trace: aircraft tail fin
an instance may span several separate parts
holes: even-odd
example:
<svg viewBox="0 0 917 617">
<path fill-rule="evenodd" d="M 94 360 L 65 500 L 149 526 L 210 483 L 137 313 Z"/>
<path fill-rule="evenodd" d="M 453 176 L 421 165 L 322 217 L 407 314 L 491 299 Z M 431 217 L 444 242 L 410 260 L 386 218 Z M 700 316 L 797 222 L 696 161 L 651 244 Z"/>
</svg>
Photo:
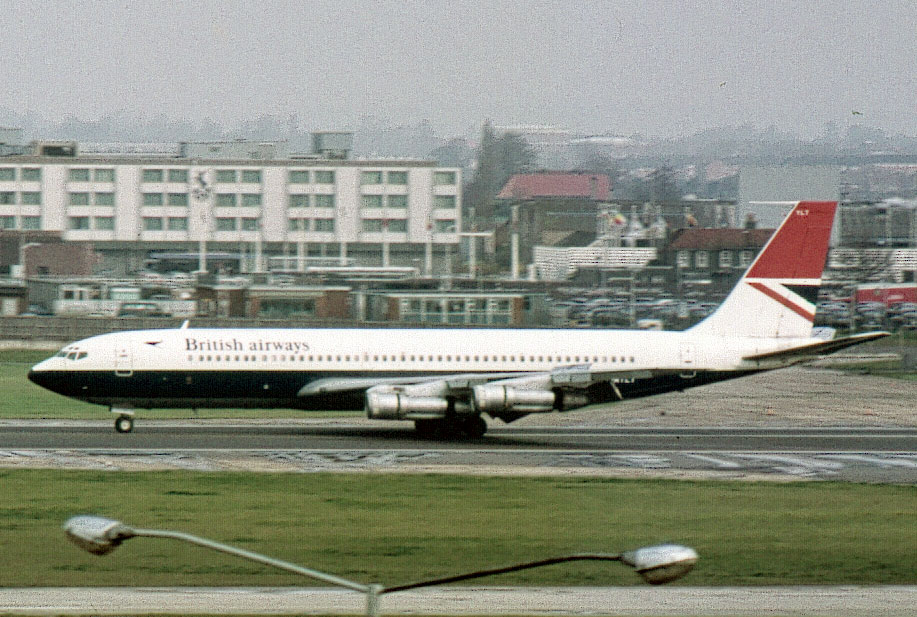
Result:
<svg viewBox="0 0 917 617">
<path fill-rule="evenodd" d="M 733 337 L 737 336 L 771 338 L 806 338 L 811 336 L 818 290 L 826 261 L 837 202 L 799 201 L 776 231 L 726 299 L 714 313 L 691 329 L 693 333 Z"/>
</svg>

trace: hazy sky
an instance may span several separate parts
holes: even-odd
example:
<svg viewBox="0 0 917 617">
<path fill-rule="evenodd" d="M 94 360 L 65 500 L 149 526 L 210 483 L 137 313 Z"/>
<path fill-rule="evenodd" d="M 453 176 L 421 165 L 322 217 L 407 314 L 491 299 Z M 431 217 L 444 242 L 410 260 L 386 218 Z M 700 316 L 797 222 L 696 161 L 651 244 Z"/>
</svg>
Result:
<svg viewBox="0 0 917 617">
<path fill-rule="evenodd" d="M 842 130 L 856 122 L 917 136 L 917 0 L 681 2 L 659 0 L 586 2 L 408 1 L 136 1 L 27 2 L 0 0 L 0 81 L 6 94 L 0 106 L 56 121 L 68 115 L 87 120 L 115 114 L 213 120 L 226 126 L 265 114 L 296 114 L 303 129 L 345 129 L 371 114 L 394 124 L 411 124 L 426 119 L 445 134 L 469 134 L 487 117 L 497 124 L 546 124 L 589 133 L 689 134 L 710 127 L 749 124 L 815 135 L 831 120 Z"/>
</svg>

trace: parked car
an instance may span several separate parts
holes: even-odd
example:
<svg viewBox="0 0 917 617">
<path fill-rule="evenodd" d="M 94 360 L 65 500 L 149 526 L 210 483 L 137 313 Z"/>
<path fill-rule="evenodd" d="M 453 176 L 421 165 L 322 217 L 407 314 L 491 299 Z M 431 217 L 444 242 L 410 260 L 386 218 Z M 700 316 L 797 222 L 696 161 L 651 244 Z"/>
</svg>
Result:
<svg viewBox="0 0 917 617">
<path fill-rule="evenodd" d="M 171 317 L 169 313 L 162 310 L 158 304 L 154 302 L 124 302 L 120 307 L 117 316 L 120 317 Z"/>
<path fill-rule="evenodd" d="M 43 306 L 37 304 L 33 304 L 28 306 L 25 312 L 21 313 L 21 316 L 52 316 L 53 312 L 47 309 Z"/>
</svg>

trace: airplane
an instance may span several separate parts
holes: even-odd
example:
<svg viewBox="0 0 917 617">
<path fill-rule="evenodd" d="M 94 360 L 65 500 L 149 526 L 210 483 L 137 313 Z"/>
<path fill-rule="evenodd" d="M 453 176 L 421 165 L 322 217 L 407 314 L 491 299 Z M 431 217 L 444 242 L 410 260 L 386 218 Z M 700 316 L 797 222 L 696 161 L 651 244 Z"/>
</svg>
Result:
<svg viewBox="0 0 917 617">
<path fill-rule="evenodd" d="M 424 438 L 481 437 L 488 428 L 483 414 L 509 423 L 527 414 L 561 411 L 685 389 L 785 367 L 888 335 L 880 331 L 829 339 L 813 335 L 816 297 L 827 255 L 837 202 L 799 201 L 721 305 L 704 320 L 684 331 L 484 328 L 480 329 L 330 328 L 294 329 L 191 328 L 187 321 L 179 328 L 108 333 L 74 342 L 32 368 L 27 377 L 40 386 L 71 398 L 110 407 L 117 432 L 131 432 L 135 409 L 176 408 L 288 408 L 308 410 L 365 410 L 370 419 L 413 421 L 418 434 Z"/>
</svg>

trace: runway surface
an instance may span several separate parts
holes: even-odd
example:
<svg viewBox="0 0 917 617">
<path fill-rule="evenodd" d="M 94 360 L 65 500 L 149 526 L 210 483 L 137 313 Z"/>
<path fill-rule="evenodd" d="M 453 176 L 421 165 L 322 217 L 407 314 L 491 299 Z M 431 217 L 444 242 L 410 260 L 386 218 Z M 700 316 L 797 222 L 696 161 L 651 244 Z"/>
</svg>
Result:
<svg viewBox="0 0 917 617">
<path fill-rule="evenodd" d="M 513 615 L 631 615 L 756 616 L 901 617 L 913 614 L 917 601 L 917 586 L 709 587 L 642 587 L 616 588 L 528 588 L 482 587 L 441 588 L 394 593 L 380 598 L 381 614 Z M 0 589 L 0 614 L 35 615 L 83 614 L 114 615 L 156 613 L 163 614 L 362 614 L 366 606 L 364 596 L 355 592 L 335 589 L 255 588 L 37 588 L 33 589 Z"/>
<path fill-rule="evenodd" d="M 139 421 L 133 434 L 117 434 L 109 424 L 96 421 L 9 421 L 0 423 L 0 467 L 56 467 L 106 469 L 164 469 L 290 471 L 377 471 L 526 474 L 562 474 L 675 477 L 830 479 L 875 482 L 917 483 L 917 427 L 673 428 L 493 427 L 482 440 L 436 441 L 418 439 L 409 425 L 392 428 L 390 423 L 303 421 L 228 422 L 224 421 Z"/>
</svg>

